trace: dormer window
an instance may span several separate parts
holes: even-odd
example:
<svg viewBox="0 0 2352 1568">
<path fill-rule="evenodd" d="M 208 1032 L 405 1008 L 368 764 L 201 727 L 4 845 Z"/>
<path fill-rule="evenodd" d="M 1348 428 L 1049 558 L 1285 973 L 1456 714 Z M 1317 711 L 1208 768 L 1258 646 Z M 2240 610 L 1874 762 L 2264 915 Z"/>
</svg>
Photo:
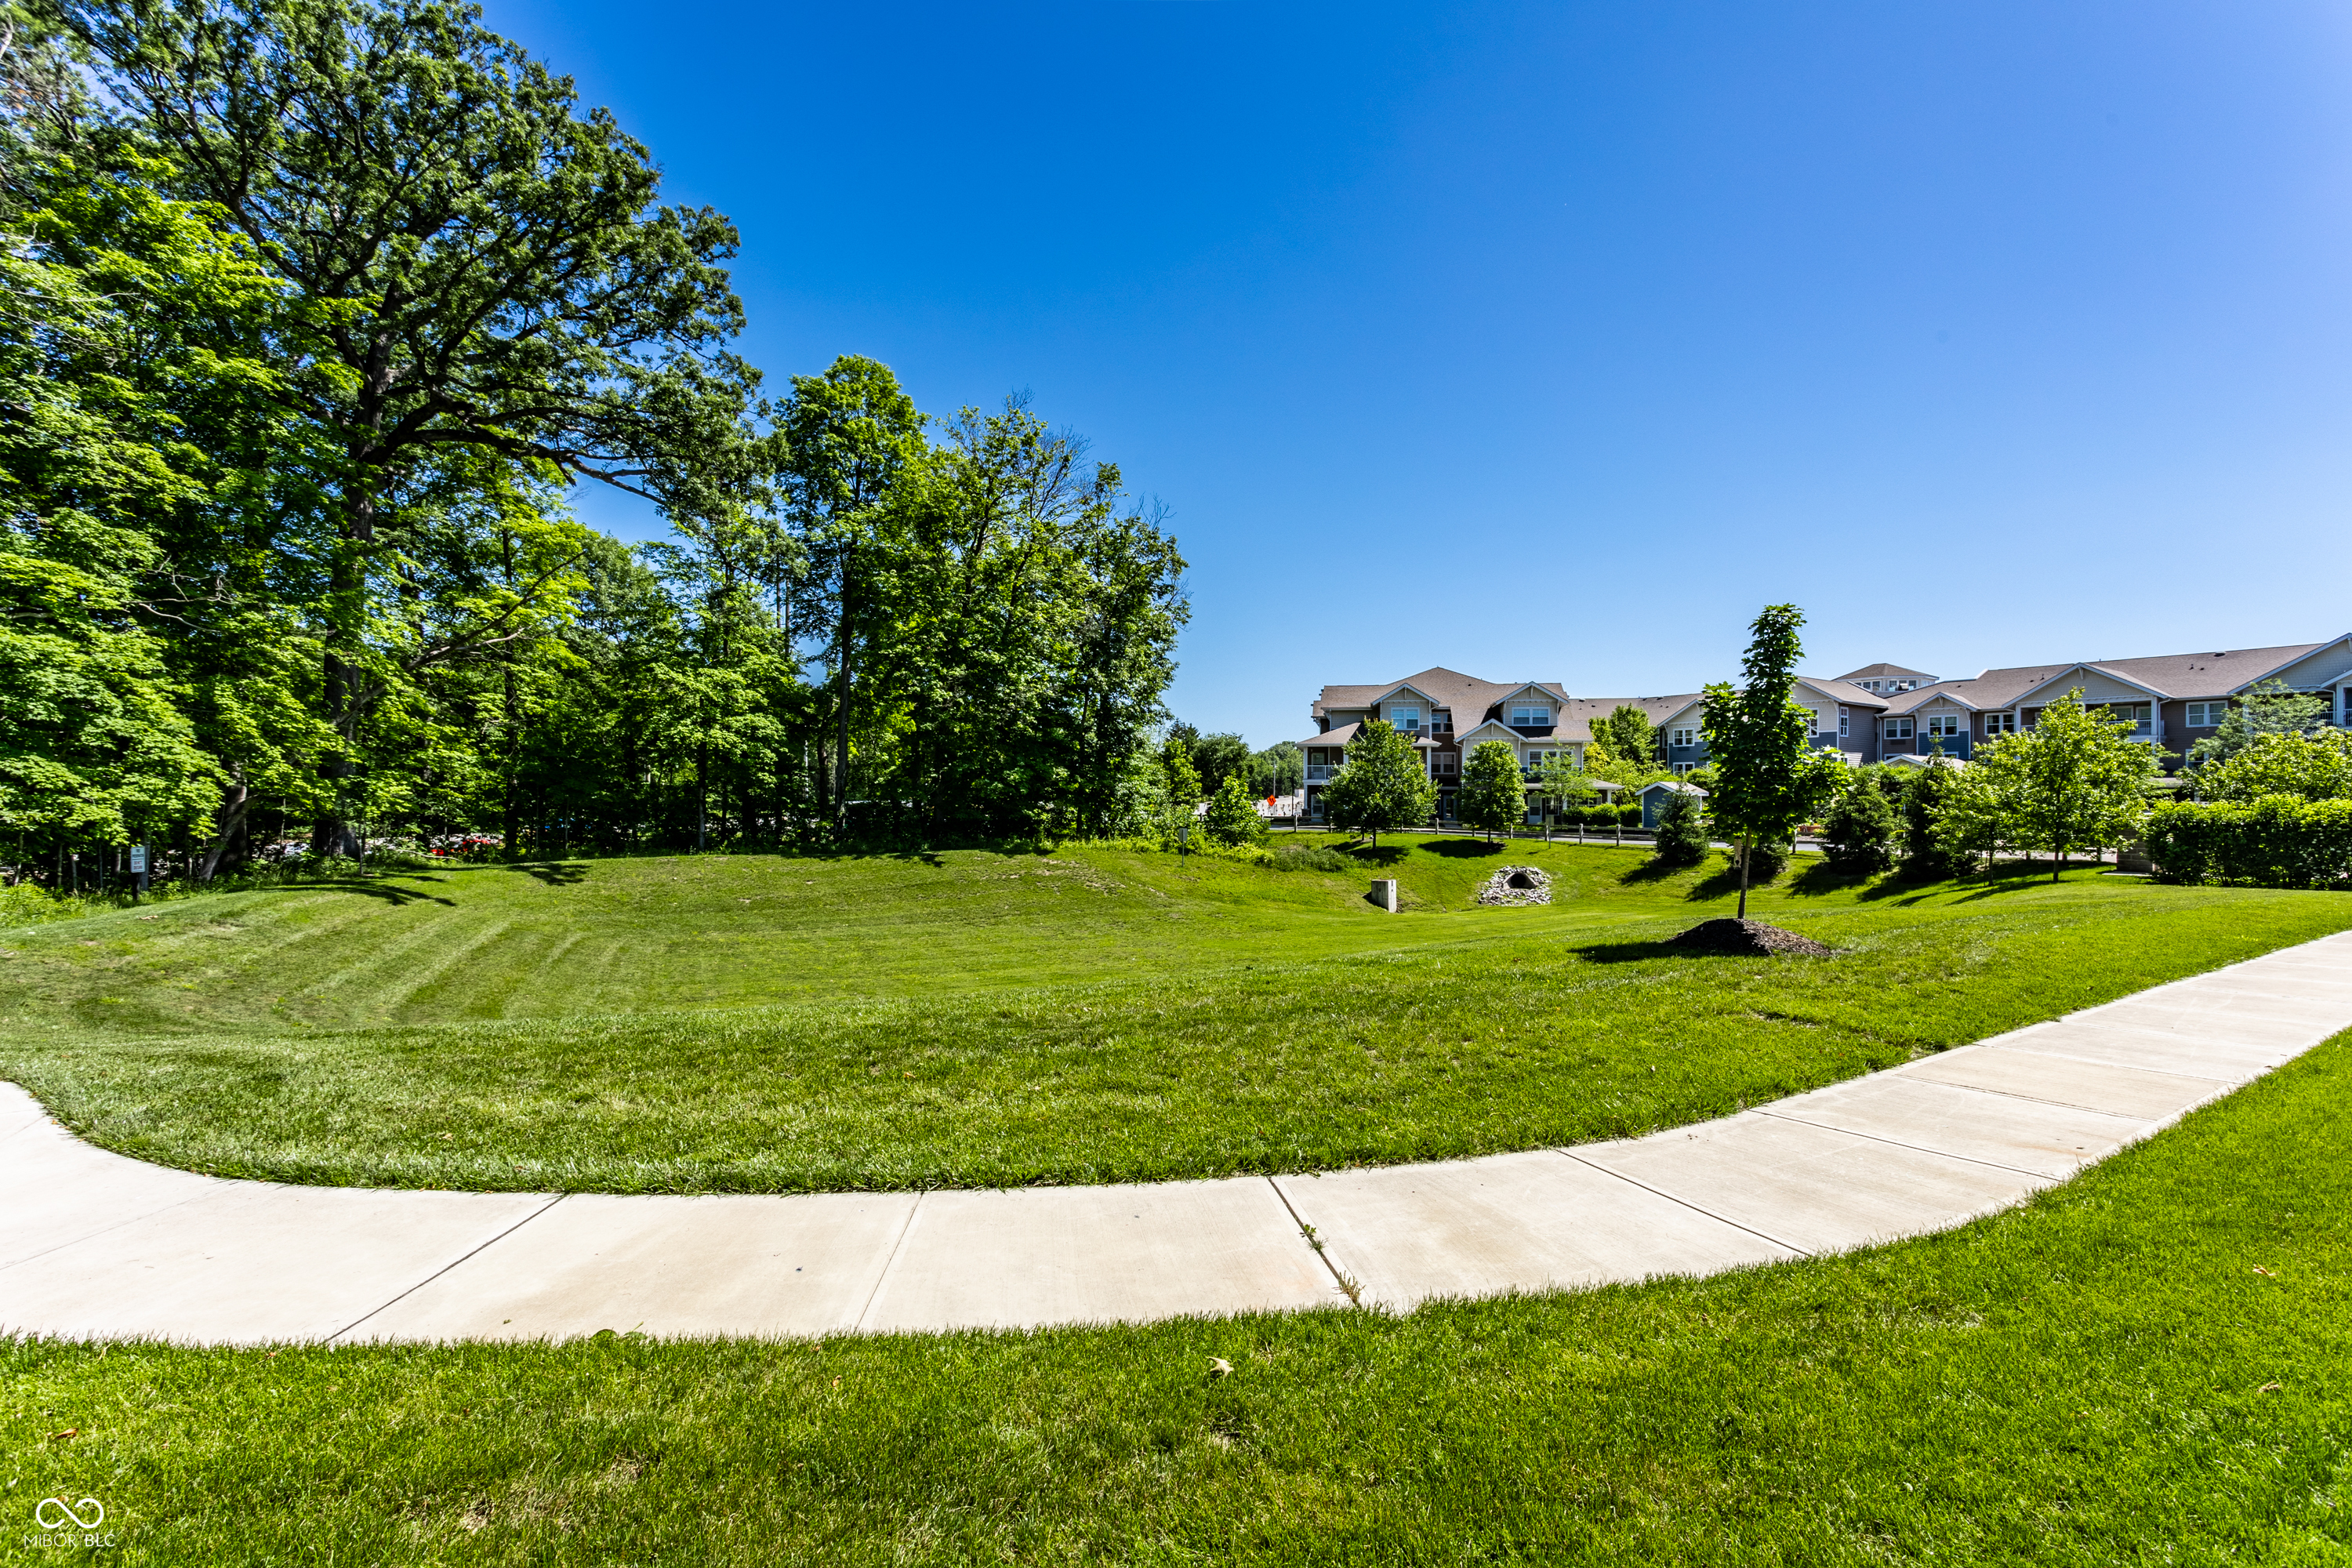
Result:
<svg viewBox="0 0 2352 1568">
<path fill-rule="evenodd" d="M 1392 706 L 1390 710 L 1390 721 L 1393 728 L 1402 731 L 1415 731 L 1420 728 L 1421 711 L 1417 706 Z"/>
<path fill-rule="evenodd" d="M 1551 725 L 1551 711 L 1547 705 L 1514 704 L 1511 709 L 1510 725 L 1516 728 L 1543 728 Z"/>
</svg>

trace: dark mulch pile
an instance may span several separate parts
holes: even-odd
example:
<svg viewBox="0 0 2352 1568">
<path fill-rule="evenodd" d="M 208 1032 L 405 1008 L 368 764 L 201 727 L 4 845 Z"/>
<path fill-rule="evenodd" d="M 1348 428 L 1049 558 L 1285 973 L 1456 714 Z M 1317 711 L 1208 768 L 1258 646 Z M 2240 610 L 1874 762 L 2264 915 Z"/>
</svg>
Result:
<svg viewBox="0 0 2352 1568">
<path fill-rule="evenodd" d="M 1815 941 L 1759 921 L 1724 918 L 1702 922 L 1670 939 L 1673 944 L 1713 953 L 1764 956 L 1781 955 L 1830 956 L 1833 950 Z"/>
</svg>

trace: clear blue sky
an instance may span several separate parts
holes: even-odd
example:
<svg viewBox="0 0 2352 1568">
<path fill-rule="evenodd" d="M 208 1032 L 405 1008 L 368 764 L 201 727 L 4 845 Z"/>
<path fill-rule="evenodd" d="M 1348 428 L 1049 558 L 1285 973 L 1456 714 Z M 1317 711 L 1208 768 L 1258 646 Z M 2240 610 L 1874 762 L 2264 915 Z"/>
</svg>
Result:
<svg viewBox="0 0 2352 1568">
<path fill-rule="evenodd" d="M 1263 743 L 1304 733 L 1315 689 L 1445 664 L 1492 679 L 1554 679 L 1593 697 L 1685 690 L 1731 672 L 1757 607 L 1791 599 L 1810 611 L 1808 668 L 1828 674 L 1881 658 L 1953 676 L 1993 665 L 2321 639 L 2352 626 L 2352 10 L 2316 4 L 1273 6 L 1216 4 L 630 6 L 593 0 L 496 0 L 488 16 L 610 107 L 666 167 L 670 199 L 717 205 L 740 225 L 748 354 L 777 382 L 852 351 L 886 360 L 931 411 L 1023 390 L 1171 509 L 1194 607 L 1171 703 L 1184 719 Z M 659 525 L 607 495 L 583 495 L 582 516 L 633 538 Z"/>
</svg>

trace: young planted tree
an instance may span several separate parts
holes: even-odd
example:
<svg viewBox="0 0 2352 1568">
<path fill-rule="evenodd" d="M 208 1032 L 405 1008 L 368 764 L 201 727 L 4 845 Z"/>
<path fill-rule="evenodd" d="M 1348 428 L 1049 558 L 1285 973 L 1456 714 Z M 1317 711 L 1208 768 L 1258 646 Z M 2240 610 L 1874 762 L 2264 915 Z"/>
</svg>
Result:
<svg viewBox="0 0 2352 1568">
<path fill-rule="evenodd" d="M 1589 776 L 1565 748 L 1546 752 L 1535 769 L 1538 790 L 1549 838 L 1550 826 L 1558 810 L 1582 810 L 1599 796 Z"/>
<path fill-rule="evenodd" d="M 1345 763 L 1331 781 L 1323 798 L 1332 824 L 1345 830 L 1369 834 L 1376 849 L 1381 833 L 1424 823 L 1436 807 L 1437 790 L 1414 746 L 1383 720 L 1368 721 L 1346 747 Z"/>
<path fill-rule="evenodd" d="M 1518 762 L 1511 743 L 1489 740 L 1475 746 L 1466 761 L 1456 796 L 1456 813 L 1465 823 L 1487 834 L 1490 843 L 1496 831 L 1516 826 L 1526 815 L 1526 792 Z"/>
<path fill-rule="evenodd" d="M 1808 743 L 1813 715 L 1790 699 L 1801 648 L 1798 635 L 1803 614 L 1795 605 L 1767 605 L 1751 626 L 1751 644 L 1743 660 L 1741 686 L 1716 683 L 1706 688 L 1703 724 L 1715 776 L 1706 805 L 1721 830 L 1737 841 L 1741 877 L 1738 918 L 1744 921 L 1753 851 L 1759 843 L 1784 853 L 1799 824 L 1810 819 L 1844 769 L 1837 753 L 1812 750 Z"/>
<path fill-rule="evenodd" d="M 1239 772 L 1228 773 L 1212 795 L 1202 824 L 1209 837 L 1222 845 L 1237 846 L 1258 842 L 1266 837 L 1266 826 L 1248 786 Z"/>
<path fill-rule="evenodd" d="M 1962 852 L 1988 842 L 2051 853 L 2054 882 L 2072 850 L 2119 846 L 2136 839 L 2147 813 L 2147 786 L 2159 771 L 2153 747 L 2128 740 L 2131 723 L 2084 707 L 2079 688 L 2043 709 L 2035 728 L 1980 747 L 1969 767 L 1958 773 L 1935 815 L 1939 837 Z"/>
<path fill-rule="evenodd" d="M 1192 762 L 1190 743 L 1182 734 L 1171 734 L 1163 741 L 1160 752 L 1160 783 L 1165 804 L 1164 837 L 1169 844 L 1181 847 L 1187 839 L 1189 825 L 1194 821 L 1202 795 L 1199 775 Z"/>
</svg>

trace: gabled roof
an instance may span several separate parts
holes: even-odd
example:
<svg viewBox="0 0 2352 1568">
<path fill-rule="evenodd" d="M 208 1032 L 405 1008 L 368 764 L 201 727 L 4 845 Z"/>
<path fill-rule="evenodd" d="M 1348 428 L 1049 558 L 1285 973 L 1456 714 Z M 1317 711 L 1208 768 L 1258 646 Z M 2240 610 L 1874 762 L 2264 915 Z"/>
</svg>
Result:
<svg viewBox="0 0 2352 1568">
<path fill-rule="evenodd" d="M 1704 788 L 1677 779 L 1654 781 L 1636 792 L 1637 797 L 1659 790 L 1690 794 L 1705 797 L 1707 793 Z"/>
<path fill-rule="evenodd" d="M 1798 677 L 1797 684 L 1810 689 L 1843 706 L 1884 709 L 1896 696 L 1908 694 L 1880 694 L 1852 685 L 1848 678 L 1820 679 Z"/>
<path fill-rule="evenodd" d="M 1689 694 L 1655 697 L 1564 699 L 1553 733 L 1554 740 L 1582 743 L 1591 742 L 1592 720 L 1609 715 L 1619 706 L 1632 706 L 1644 712 L 1654 727 L 1662 724 L 1667 716 L 1696 700 Z"/>
<path fill-rule="evenodd" d="M 1948 700 L 1972 712 L 1980 711 L 1983 705 L 1970 698 L 1971 682 L 1956 680 L 1942 682 L 1892 695 L 1885 702 L 1884 717 L 1897 717 L 1912 714 L 1939 700 Z"/>
<path fill-rule="evenodd" d="M 2134 679 L 2108 664 L 2083 661 L 2066 667 L 2021 692 L 2013 700 L 2020 703 L 2030 701 L 2053 688 L 2058 688 L 2070 678 L 2081 672 L 2101 675 L 2160 700 L 2170 694 L 2161 689 Z M 2135 661 L 2151 664 L 2156 661 Z"/>
<path fill-rule="evenodd" d="M 1298 743 L 1304 746 L 1323 746 L 1344 745 L 1357 734 L 1362 727 L 1359 722 L 1335 727 L 1330 731 L 1309 736 Z"/>
<path fill-rule="evenodd" d="M 1484 680 L 1442 667 L 1435 667 L 1398 680 L 1378 685 L 1332 685 L 1324 687 L 1312 707 L 1312 715 L 1319 718 L 1331 711 L 1369 710 L 1395 692 L 1409 689 L 1435 707 L 1448 708 L 1459 728 L 1477 722 L 1490 710 L 1520 692 L 1537 689 L 1559 704 L 1569 700 L 1564 687 L 1556 681 L 1496 682 Z"/>
<path fill-rule="evenodd" d="M 1937 678 L 1930 673 L 1882 662 L 1869 665 L 1849 672 L 1836 679 L 1848 681 L 1857 681 L 1863 679 L 1914 679 L 1923 684 L 1935 683 Z"/>
</svg>

